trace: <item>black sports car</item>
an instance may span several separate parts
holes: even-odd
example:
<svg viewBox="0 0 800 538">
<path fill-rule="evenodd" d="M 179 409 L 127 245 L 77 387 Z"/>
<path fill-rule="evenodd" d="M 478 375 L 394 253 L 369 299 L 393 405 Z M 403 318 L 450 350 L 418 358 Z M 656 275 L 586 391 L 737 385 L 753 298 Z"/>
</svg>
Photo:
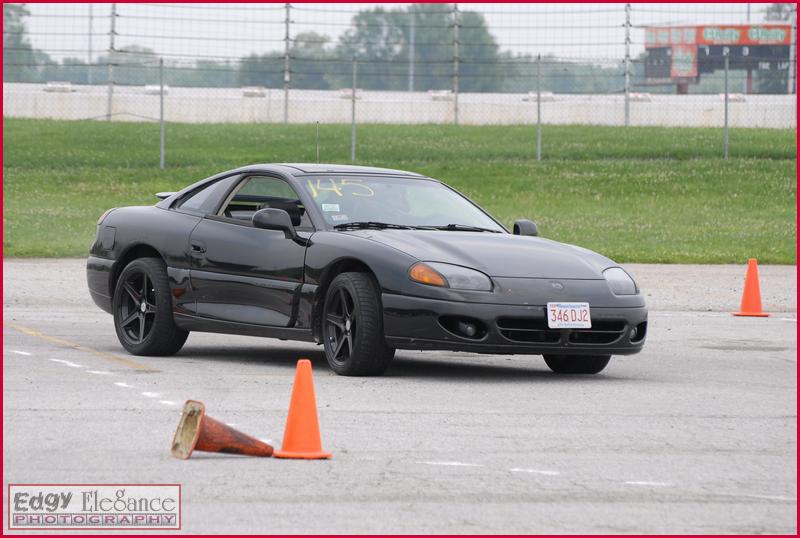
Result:
<svg viewBox="0 0 800 538">
<path fill-rule="evenodd" d="M 322 343 L 331 368 L 341 375 L 372 375 L 384 372 L 397 349 L 436 349 L 498 354 L 542 354 L 551 370 L 561 373 L 598 373 L 614 354 L 632 354 L 641 351 L 647 330 L 647 309 L 635 281 L 612 260 L 585 249 L 537 237 L 537 226 L 529 220 L 517 220 L 512 233 L 469 199 L 437 180 L 405 171 L 327 164 L 270 164 L 246 166 L 202 180 L 176 193 L 160 193 L 157 205 L 110 209 L 100 217 L 87 268 L 89 291 L 98 306 L 113 315 L 118 339 L 131 354 L 170 355 L 181 349 L 190 331 L 243 334 Z"/>
</svg>

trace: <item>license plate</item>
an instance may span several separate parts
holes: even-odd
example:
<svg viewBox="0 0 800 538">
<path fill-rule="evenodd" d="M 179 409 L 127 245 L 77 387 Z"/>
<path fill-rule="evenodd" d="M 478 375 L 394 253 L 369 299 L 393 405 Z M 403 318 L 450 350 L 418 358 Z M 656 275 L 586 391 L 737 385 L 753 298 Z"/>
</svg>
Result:
<svg viewBox="0 0 800 538">
<path fill-rule="evenodd" d="M 591 328 L 590 308 L 589 303 L 583 302 L 577 303 L 547 303 L 548 327 L 557 329 L 568 328 Z"/>
</svg>

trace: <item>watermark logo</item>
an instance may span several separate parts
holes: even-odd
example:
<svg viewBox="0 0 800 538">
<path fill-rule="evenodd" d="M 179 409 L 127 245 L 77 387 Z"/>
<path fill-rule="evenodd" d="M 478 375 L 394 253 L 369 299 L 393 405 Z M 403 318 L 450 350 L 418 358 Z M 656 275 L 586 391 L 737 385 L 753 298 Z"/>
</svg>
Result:
<svg viewBox="0 0 800 538">
<path fill-rule="evenodd" d="M 179 530 L 181 526 L 181 486 L 177 484 L 8 484 L 8 520 L 9 530 L 43 529 L 55 530 L 96 529 Z"/>
</svg>

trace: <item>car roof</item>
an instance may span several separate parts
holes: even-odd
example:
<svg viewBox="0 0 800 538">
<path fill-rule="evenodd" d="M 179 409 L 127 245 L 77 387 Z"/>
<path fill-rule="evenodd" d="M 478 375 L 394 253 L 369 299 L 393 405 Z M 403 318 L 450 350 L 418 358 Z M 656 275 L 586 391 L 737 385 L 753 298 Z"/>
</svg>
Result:
<svg viewBox="0 0 800 538">
<path fill-rule="evenodd" d="M 279 171 L 293 175 L 323 173 L 346 174 L 375 174 L 423 178 L 427 178 L 424 175 L 408 171 L 393 169 L 375 167 L 348 165 L 325 163 L 280 163 L 266 164 L 254 164 L 240 168 L 244 171 L 267 170 L 274 170 Z"/>
<path fill-rule="evenodd" d="M 167 196 L 161 199 L 155 206 L 168 209 L 178 199 L 187 193 L 219 179 L 232 174 L 268 172 L 274 172 L 291 177 L 318 173 L 380 175 L 432 181 L 439 181 L 417 173 L 393 169 L 374 167 L 321 163 L 265 163 L 247 165 L 220 173 L 192 184 L 174 193 L 159 193 Z"/>
</svg>

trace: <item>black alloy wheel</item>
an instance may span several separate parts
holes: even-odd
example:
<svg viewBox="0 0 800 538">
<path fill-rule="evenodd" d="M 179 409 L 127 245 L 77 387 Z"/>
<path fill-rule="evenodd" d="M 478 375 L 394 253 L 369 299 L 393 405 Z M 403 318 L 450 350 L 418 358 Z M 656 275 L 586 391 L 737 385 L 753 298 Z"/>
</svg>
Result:
<svg viewBox="0 0 800 538">
<path fill-rule="evenodd" d="M 354 301 L 345 287 L 339 287 L 337 293 L 331 297 L 331 303 L 326 310 L 325 322 L 327 326 L 327 333 L 330 346 L 332 350 L 331 358 L 335 363 L 343 364 L 348 361 L 353 351 L 353 342 L 356 338 L 357 324 L 357 318 Z"/>
<path fill-rule="evenodd" d="M 139 258 L 129 263 L 122 271 L 117 281 L 112 302 L 115 328 L 120 342 L 126 350 L 135 355 L 172 355 L 181 349 L 188 336 L 188 332 L 176 326 L 173 317 L 169 281 L 165 265 L 162 260 L 155 258 Z"/>
<path fill-rule="evenodd" d="M 326 293 L 322 321 L 322 335 L 326 358 L 332 369 L 339 375 L 352 376 L 380 375 L 387 369 L 394 355 L 395 350 L 387 346 L 383 332 L 382 311 L 378 286 L 370 274 L 358 272 L 347 272 L 339 275 L 332 281 Z"/>
<path fill-rule="evenodd" d="M 125 292 L 118 305 L 119 326 L 124 337 L 132 345 L 142 344 L 152 329 L 155 320 L 156 310 L 156 302 L 155 291 L 145 269 L 138 271 L 132 271 L 127 274 L 122 286 Z"/>
</svg>

